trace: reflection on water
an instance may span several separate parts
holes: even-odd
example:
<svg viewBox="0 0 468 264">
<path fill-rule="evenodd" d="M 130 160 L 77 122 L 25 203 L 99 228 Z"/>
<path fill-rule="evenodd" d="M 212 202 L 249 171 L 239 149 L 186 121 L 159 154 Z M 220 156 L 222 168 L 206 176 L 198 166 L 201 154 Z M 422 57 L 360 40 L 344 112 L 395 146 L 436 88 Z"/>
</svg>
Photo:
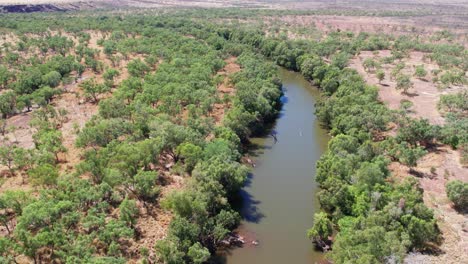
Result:
<svg viewBox="0 0 468 264">
<path fill-rule="evenodd" d="M 255 146 L 252 156 L 256 165 L 240 195 L 243 201 L 241 211 L 243 218 L 242 224 L 237 231 L 246 238 L 246 245 L 241 248 L 231 250 L 223 255 L 219 256 L 218 263 L 236 264 L 315 263 L 321 259 L 322 254 L 314 250 L 313 246 L 306 236 L 306 231 L 311 225 L 314 211 L 318 210 L 318 203 L 315 195 L 317 188 L 315 181 L 315 163 L 326 148 L 328 138 L 325 130 L 321 128 L 314 114 L 315 110 L 314 105 L 319 92 L 297 73 L 281 70 L 280 76 L 282 80 L 285 95 L 282 99 L 284 104 L 281 114 L 268 136 L 252 139 Z M 258 241 L 259 245 L 253 245 L 251 241 Z"/>
</svg>

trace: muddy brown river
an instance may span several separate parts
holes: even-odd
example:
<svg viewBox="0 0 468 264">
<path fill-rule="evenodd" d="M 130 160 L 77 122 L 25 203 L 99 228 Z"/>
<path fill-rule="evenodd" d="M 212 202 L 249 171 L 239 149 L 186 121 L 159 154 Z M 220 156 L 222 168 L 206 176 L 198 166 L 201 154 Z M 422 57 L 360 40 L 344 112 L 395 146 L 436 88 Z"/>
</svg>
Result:
<svg viewBox="0 0 468 264">
<path fill-rule="evenodd" d="M 256 165 L 247 183 L 242 192 L 243 203 L 241 213 L 244 219 L 237 231 L 244 237 L 246 242 L 243 247 L 230 250 L 224 253 L 220 262 L 230 264 L 298 264 L 319 262 L 323 257 L 322 253 L 315 250 L 313 245 L 306 236 L 306 231 L 312 224 L 313 215 L 319 208 L 316 193 L 318 188 L 314 178 L 316 162 L 326 149 L 328 138 L 326 130 L 322 128 L 314 114 L 315 110 L 314 105 L 319 94 L 318 90 L 309 83 L 300 74 L 280 69 L 280 76 L 283 83 L 284 95 L 283 100 L 284 104 L 280 115 L 273 127 L 272 134 L 276 135 L 276 142 L 273 135 L 252 139 L 256 147 L 253 153 L 253 159 Z M 257 246 L 251 241 L 258 241 Z"/>
</svg>

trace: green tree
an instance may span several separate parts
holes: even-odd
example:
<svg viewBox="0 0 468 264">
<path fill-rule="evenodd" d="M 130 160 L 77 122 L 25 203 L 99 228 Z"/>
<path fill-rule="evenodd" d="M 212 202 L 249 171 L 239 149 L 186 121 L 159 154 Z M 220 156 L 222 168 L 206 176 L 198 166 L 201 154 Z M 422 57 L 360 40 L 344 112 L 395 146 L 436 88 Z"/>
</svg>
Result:
<svg viewBox="0 0 468 264">
<path fill-rule="evenodd" d="M 208 249 L 204 248 L 201 244 L 197 242 L 198 243 L 193 244 L 189 249 L 187 255 L 192 260 L 194 264 L 200 264 L 205 263 L 209 259 L 211 255 Z"/>
<path fill-rule="evenodd" d="M 109 91 L 110 89 L 106 85 L 97 83 L 95 79 L 94 78 L 83 81 L 80 85 L 80 86 L 83 90 L 85 98 L 91 99 L 94 103 L 98 102 L 98 99 L 99 95 L 103 94 Z"/>
<path fill-rule="evenodd" d="M 407 94 L 409 89 L 413 87 L 413 82 L 412 84 L 410 76 L 403 74 L 398 74 L 396 78 L 396 89 L 401 90 L 403 90 L 403 93 Z"/>
<path fill-rule="evenodd" d="M 371 58 L 366 58 L 363 62 L 363 66 L 366 71 L 366 72 L 375 71 L 375 70 L 379 65 L 376 61 Z"/>
<path fill-rule="evenodd" d="M 416 166 L 417 165 L 417 161 L 427 153 L 424 149 L 418 146 L 416 147 L 408 147 L 404 142 L 400 144 L 397 156 L 398 159 L 402 164 L 406 165 L 411 168 Z"/>
<path fill-rule="evenodd" d="M 418 65 L 417 67 L 416 65 L 414 76 L 418 77 L 418 78 L 422 79 L 427 75 L 427 71 L 425 70 L 424 65 Z"/>
<path fill-rule="evenodd" d="M 12 175 L 14 174 L 14 163 L 13 147 L 11 146 L 0 146 L 0 164 L 7 167 Z"/>
<path fill-rule="evenodd" d="M 52 99 L 59 91 L 48 86 L 44 86 L 34 91 L 31 95 L 32 100 L 37 104 L 40 106 L 44 106 L 50 103 Z"/>
<path fill-rule="evenodd" d="M 14 113 L 16 104 L 16 97 L 14 92 L 10 91 L 3 93 L 0 94 L 0 113 L 2 114 L 2 118 L 5 119 Z"/>
<path fill-rule="evenodd" d="M 157 185 L 158 174 L 156 172 L 150 171 L 140 171 L 134 176 L 135 186 L 135 190 L 139 198 L 145 201 L 149 201 L 152 202 L 158 195 L 160 191 L 160 189 Z"/>
<path fill-rule="evenodd" d="M 42 76 L 42 83 L 47 86 L 53 87 L 57 87 L 60 83 L 62 76 L 59 72 L 55 71 L 52 71 Z"/>
<path fill-rule="evenodd" d="M 49 152 L 55 156 L 56 162 L 60 161 L 59 160 L 58 154 L 67 150 L 63 144 L 62 143 L 63 138 L 62 135 L 61 131 L 57 130 L 39 130 L 36 134 L 32 135 L 37 149 Z"/>
<path fill-rule="evenodd" d="M 0 65 L 0 89 L 4 89 L 9 83 L 10 79 L 12 78 L 12 74 L 8 69 L 8 68 L 2 65 Z"/>
<path fill-rule="evenodd" d="M 468 211 L 468 183 L 460 181 L 461 180 L 452 180 L 454 181 L 449 181 L 446 185 L 446 192 L 448 197 L 460 211 L 464 212 Z"/>
<path fill-rule="evenodd" d="M 127 198 L 125 198 L 122 202 L 119 207 L 120 213 L 119 219 L 124 222 L 128 225 L 133 227 L 136 223 L 139 212 L 138 208 L 135 201 Z"/>
<path fill-rule="evenodd" d="M 327 238 L 332 235 L 333 232 L 332 223 L 328 218 L 327 214 L 323 212 L 319 212 L 321 213 L 315 213 L 314 216 L 314 222 L 313 227 L 308 230 L 307 232 L 307 236 L 312 239 L 313 239 L 315 243 L 319 246 L 325 249 L 326 243 L 329 239 Z"/>
<path fill-rule="evenodd" d="M 111 68 L 104 72 L 103 77 L 105 80 L 105 85 L 109 87 L 113 87 L 114 85 L 115 77 L 116 77 L 121 74 L 120 73 L 118 70 Z"/>
<path fill-rule="evenodd" d="M 187 172 L 191 173 L 198 161 L 201 161 L 203 157 L 203 152 L 202 148 L 193 144 L 185 142 L 178 146 L 176 150 L 176 154 L 182 158 L 184 162 L 185 166 Z"/>
<path fill-rule="evenodd" d="M 135 59 L 135 60 L 130 61 L 127 66 L 128 71 L 131 76 L 138 77 L 142 77 L 152 69 L 143 61 L 139 59 Z"/>
<path fill-rule="evenodd" d="M 376 76 L 379 81 L 380 84 L 384 79 L 385 77 L 385 72 L 383 70 L 379 69 L 378 71 L 377 69 Z"/>
<path fill-rule="evenodd" d="M 56 184 L 57 179 L 59 175 L 58 169 L 54 166 L 50 164 L 42 164 L 31 169 L 27 172 L 33 183 L 33 184 L 38 185 L 42 185 L 51 186 Z"/>
</svg>

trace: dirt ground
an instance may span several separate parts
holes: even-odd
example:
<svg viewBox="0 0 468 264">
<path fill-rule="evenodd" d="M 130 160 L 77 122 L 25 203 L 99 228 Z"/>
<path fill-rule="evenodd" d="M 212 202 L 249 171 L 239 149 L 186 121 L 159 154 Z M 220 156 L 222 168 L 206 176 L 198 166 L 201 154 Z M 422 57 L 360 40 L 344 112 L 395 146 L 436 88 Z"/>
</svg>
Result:
<svg viewBox="0 0 468 264">
<path fill-rule="evenodd" d="M 455 39 L 461 42 L 468 42 L 468 21 L 463 17 L 444 15 L 435 17 L 433 16 L 401 17 L 395 16 L 382 17 L 360 16 L 338 15 L 312 15 L 302 16 L 289 15 L 278 17 L 267 17 L 264 19 L 271 22 L 276 20 L 283 23 L 285 30 L 292 26 L 307 27 L 315 28 L 325 34 L 339 30 L 353 32 L 357 34 L 362 32 L 382 34 L 391 34 L 396 36 L 405 35 L 418 35 L 422 37 L 428 37 L 434 33 L 449 28 L 451 32 L 455 34 Z"/>
<path fill-rule="evenodd" d="M 222 100 L 226 96 L 233 96 L 235 92 L 233 84 L 231 82 L 231 75 L 241 70 L 240 66 L 236 62 L 236 57 L 231 57 L 225 60 L 226 64 L 220 71 L 216 74 L 223 77 L 221 83 L 217 87 L 217 94 L 218 98 Z M 226 112 L 231 106 L 229 103 L 217 103 L 213 105 L 213 110 L 211 115 L 215 120 L 215 124 L 220 124 L 222 121 Z"/>
<path fill-rule="evenodd" d="M 396 81 L 390 78 L 392 69 L 396 66 L 393 64 L 390 65 L 386 64 L 382 65 L 382 69 L 385 73 L 385 78 L 380 84 L 377 78 L 374 71 L 370 72 L 366 72 L 362 64 L 366 58 L 377 58 L 387 57 L 391 55 L 389 50 L 380 51 L 376 57 L 371 51 L 364 51 L 350 61 L 349 66 L 357 70 L 365 79 L 367 83 L 379 87 L 379 95 L 381 100 L 391 109 L 395 110 L 400 108 L 400 102 L 403 100 L 411 101 L 413 104 L 410 115 L 417 118 L 427 118 L 431 124 L 444 125 L 444 118 L 437 109 L 437 105 L 441 95 L 457 93 L 464 89 L 468 89 L 466 86 L 454 86 L 444 89 L 439 89 L 436 84 L 431 81 L 432 77 L 430 72 L 434 69 L 439 69 L 439 66 L 435 64 L 423 59 L 424 53 L 420 52 L 411 52 L 409 57 L 402 60 L 406 65 L 402 72 L 408 75 L 413 76 L 415 65 L 423 65 L 428 73 L 424 80 L 414 77 L 410 77 L 414 87 L 409 90 L 408 94 L 404 94 L 399 90 L 396 89 Z"/>
<path fill-rule="evenodd" d="M 423 198 L 426 205 L 433 210 L 438 223 L 442 236 L 442 242 L 439 248 L 440 252 L 437 254 L 432 254 L 410 253 L 404 262 L 409 264 L 448 263 L 452 264 L 465 263 L 468 250 L 468 216 L 457 212 L 447 197 L 445 190 L 445 184 L 450 180 L 460 180 L 468 183 L 468 168 L 460 166 L 459 161 L 459 153 L 446 146 L 438 146 L 420 160 L 417 166 L 413 169 L 417 173 L 411 173 L 409 168 L 397 162 L 393 162 L 389 167 L 393 174 L 393 177 L 400 178 L 404 178 L 410 175 L 419 179 L 420 185 L 424 189 L 424 194 Z M 435 172 L 431 172 L 431 168 L 436 168 Z"/>
</svg>

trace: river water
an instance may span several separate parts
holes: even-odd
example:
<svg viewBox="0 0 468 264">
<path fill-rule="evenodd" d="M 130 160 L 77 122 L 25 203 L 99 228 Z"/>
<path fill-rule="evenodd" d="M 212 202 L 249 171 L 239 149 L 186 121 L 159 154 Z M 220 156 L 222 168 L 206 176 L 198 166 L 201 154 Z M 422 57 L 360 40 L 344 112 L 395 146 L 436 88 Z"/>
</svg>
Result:
<svg viewBox="0 0 468 264">
<path fill-rule="evenodd" d="M 222 262 L 229 264 L 291 264 L 314 263 L 321 261 L 322 254 L 314 249 L 313 245 L 306 236 L 306 230 L 311 226 L 314 212 L 320 209 L 316 198 L 317 186 L 315 182 L 315 163 L 326 149 L 328 138 L 326 131 L 321 127 L 314 113 L 315 109 L 314 105 L 319 94 L 318 90 L 303 78 L 300 74 L 281 69 L 279 74 L 283 84 L 284 95 L 282 99 L 284 103 L 281 113 L 273 128 L 272 133 L 276 135 L 277 141 L 271 136 L 251 139 L 257 147 L 253 152 L 254 160 L 256 165 L 246 186 L 242 191 L 243 203 L 241 213 L 244 219 L 241 225 L 237 231 L 247 239 L 244 247 L 231 250 L 224 255 Z M 251 240 L 258 240 L 258 245 L 252 245 Z"/>
</svg>

